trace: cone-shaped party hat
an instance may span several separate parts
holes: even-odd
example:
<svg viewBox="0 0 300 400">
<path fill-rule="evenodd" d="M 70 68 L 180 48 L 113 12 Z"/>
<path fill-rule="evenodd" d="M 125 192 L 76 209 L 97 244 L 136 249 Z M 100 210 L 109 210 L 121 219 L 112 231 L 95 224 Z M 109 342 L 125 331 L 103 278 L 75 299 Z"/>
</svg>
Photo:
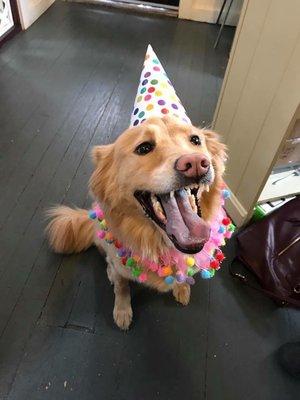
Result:
<svg viewBox="0 0 300 400">
<path fill-rule="evenodd" d="M 161 117 L 168 115 L 179 118 L 182 122 L 191 123 L 181 102 L 176 94 L 175 90 L 158 58 L 150 45 L 148 45 L 143 68 L 140 78 L 137 94 L 131 119 L 130 126 L 134 126 L 138 125 L 148 118 L 151 117 Z"/>
</svg>

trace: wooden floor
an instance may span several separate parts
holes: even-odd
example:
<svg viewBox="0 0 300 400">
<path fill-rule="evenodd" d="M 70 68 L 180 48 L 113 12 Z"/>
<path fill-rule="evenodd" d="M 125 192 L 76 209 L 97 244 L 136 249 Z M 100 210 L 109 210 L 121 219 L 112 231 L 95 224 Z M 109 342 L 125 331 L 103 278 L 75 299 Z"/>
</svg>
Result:
<svg viewBox="0 0 300 400">
<path fill-rule="evenodd" d="M 226 65 L 233 34 L 233 28 L 226 28 L 217 51 L 213 50 L 213 43 L 217 34 L 216 26 L 160 17 L 155 17 L 78 4 L 56 2 L 27 32 L 19 34 L 0 49 L 0 115 L 1 131 L 0 185 L 1 189 L 0 210 L 1 237 L 0 242 L 0 399 L 17 400 L 106 399 L 131 400 L 176 399 L 199 400 L 294 400 L 299 392 L 299 384 L 280 371 L 275 358 L 275 350 L 281 343 L 299 338 L 299 317 L 294 310 L 279 309 L 269 300 L 233 281 L 228 274 L 227 267 L 234 254 L 234 242 L 229 243 L 226 250 L 228 258 L 223 270 L 213 282 L 199 281 L 193 289 L 191 304 L 187 308 L 179 307 L 169 295 L 158 295 L 139 286 L 133 286 L 134 324 L 128 333 L 120 332 L 112 322 L 113 293 L 106 277 L 104 261 L 94 248 L 83 254 L 63 257 L 51 253 L 43 236 L 45 208 L 56 202 L 88 207 L 87 183 L 91 170 L 89 151 L 93 145 L 112 141 L 128 124 L 146 45 L 152 43 L 195 124 L 210 124 Z"/>
</svg>

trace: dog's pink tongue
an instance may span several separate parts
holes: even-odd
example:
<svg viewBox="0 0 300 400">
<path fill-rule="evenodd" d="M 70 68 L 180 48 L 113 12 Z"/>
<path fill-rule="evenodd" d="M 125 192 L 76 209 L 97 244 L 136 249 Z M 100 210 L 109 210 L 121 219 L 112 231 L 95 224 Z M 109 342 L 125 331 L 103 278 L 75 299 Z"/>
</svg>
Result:
<svg viewBox="0 0 300 400">
<path fill-rule="evenodd" d="M 167 217 L 166 230 L 169 235 L 174 236 L 181 247 L 186 248 L 191 248 L 205 242 L 209 239 L 210 231 L 209 225 L 192 210 L 188 197 L 187 191 L 183 190 L 176 191 L 174 196 L 167 195 L 161 196 L 161 199 L 166 216 Z"/>
</svg>

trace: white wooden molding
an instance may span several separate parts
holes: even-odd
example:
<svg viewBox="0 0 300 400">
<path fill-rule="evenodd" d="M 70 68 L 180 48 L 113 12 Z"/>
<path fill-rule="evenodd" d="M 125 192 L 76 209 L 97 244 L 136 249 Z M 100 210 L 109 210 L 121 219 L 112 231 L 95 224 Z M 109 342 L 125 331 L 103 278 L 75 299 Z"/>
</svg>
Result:
<svg viewBox="0 0 300 400">
<path fill-rule="evenodd" d="M 252 213 L 249 213 L 242 205 L 238 200 L 235 195 L 231 192 L 231 194 L 230 198 L 226 200 L 225 208 L 227 213 L 228 213 L 235 225 L 239 227 L 240 226 L 244 224 L 248 219 L 250 219 Z"/>
</svg>

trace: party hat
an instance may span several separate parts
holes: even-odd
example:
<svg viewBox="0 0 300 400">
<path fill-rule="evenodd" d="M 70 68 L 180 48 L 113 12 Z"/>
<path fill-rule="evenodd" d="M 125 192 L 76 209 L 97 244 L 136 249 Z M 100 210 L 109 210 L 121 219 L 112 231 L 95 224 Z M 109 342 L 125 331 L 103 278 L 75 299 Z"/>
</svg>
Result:
<svg viewBox="0 0 300 400">
<path fill-rule="evenodd" d="M 138 125 L 150 117 L 158 116 L 161 117 L 167 115 L 173 116 L 179 118 L 182 122 L 191 123 L 181 102 L 176 94 L 175 90 L 158 58 L 150 45 L 148 45 L 143 68 L 141 75 L 131 120 L 130 126 L 134 126 Z"/>
</svg>

